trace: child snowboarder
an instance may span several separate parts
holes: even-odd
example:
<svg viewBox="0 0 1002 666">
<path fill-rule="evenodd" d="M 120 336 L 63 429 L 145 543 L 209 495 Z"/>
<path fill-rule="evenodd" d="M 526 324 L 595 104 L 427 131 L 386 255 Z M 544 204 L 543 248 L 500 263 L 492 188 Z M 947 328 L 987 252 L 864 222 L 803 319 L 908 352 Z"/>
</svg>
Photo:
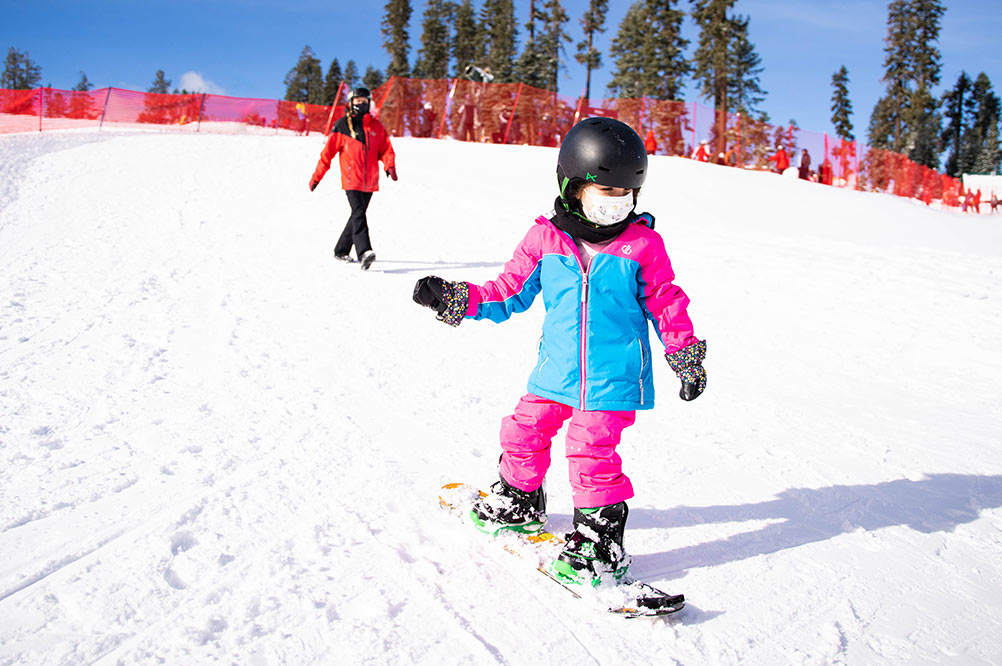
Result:
<svg viewBox="0 0 1002 666">
<path fill-rule="evenodd" d="M 644 140 L 626 124 L 609 118 L 587 118 L 568 131 L 559 151 L 557 170 L 559 193 L 551 217 L 538 217 L 497 279 L 480 286 L 428 276 L 417 281 L 412 299 L 438 312 L 438 319 L 456 327 L 465 318 L 501 321 L 528 308 L 540 292 L 547 307 L 537 364 L 515 412 L 502 420 L 499 480 L 491 486 L 491 493 L 475 504 L 470 516 L 480 530 L 494 534 L 503 529 L 534 533 L 546 522 L 543 481 L 549 465 L 551 440 L 569 418 L 566 447 L 573 496 L 575 529 L 553 566 L 553 574 L 566 582 L 598 584 L 608 573 L 620 579 L 631 562 L 622 545 L 628 510 L 626 501 L 635 494 L 616 451 L 623 430 L 634 423 L 636 410 L 653 408 L 652 358 L 646 320 L 650 320 L 666 350 L 667 361 L 681 380 L 680 398 L 694 400 L 705 388 L 706 374 L 702 366 L 707 344 L 696 338 L 686 308 L 689 300 L 677 285 L 661 236 L 653 231 L 654 216 L 633 212 L 648 170 Z"/>
</svg>

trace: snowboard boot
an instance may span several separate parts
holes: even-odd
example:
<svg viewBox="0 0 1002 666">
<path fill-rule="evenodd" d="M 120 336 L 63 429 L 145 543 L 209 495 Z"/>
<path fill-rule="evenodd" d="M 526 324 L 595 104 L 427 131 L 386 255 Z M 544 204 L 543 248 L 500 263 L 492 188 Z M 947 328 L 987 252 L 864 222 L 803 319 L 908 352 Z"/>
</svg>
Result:
<svg viewBox="0 0 1002 666">
<path fill-rule="evenodd" d="M 523 491 L 510 485 L 502 478 L 490 487 L 491 493 L 474 501 L 470 516 L 478 530 L 488 534 L 495 535 L 504 530 L 508 530 L 525 533 L 534 533 L 541 530 L 547 519 L 545 512 L 545 488 L 541 486 L 533 491 Z"/>
<path fill-rule="evenodd" d="M 359 259 L 360 266 L 363 271 L 367 271 L 374 261 L 376 257 L 375 253 L 371 250 L 366 250 Z"/>
<path fill-rule="evenodd" d="M 354 259 L 353 259 L 348 255 L 340 255 L 336 253 L 333 256 L 336 261 L 343 263 L 354 263 Z"/>
<path fill-rule="evenodd" d="M 564 583 L 598 585 L 611 579 L 617 582 L 625 575 L 632 560 L 623 547 L 623 539 L 628 510 L 625 501 L 616 504 L 595 508 L 580 509 L 575 508 L 573 517 L 575 530 L 568 538 L 566 544 L 558 557 L 552 564 L 552 574 Z"/>
</svg>

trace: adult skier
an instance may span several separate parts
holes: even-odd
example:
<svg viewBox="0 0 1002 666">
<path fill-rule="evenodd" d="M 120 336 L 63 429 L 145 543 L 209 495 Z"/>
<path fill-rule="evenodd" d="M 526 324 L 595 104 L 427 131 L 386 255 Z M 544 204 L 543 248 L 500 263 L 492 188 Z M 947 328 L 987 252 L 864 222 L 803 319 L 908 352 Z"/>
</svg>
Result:
<svg viewBox="0 0 1002 666">
<path fill-rule="evenodd" d="M 353 245 L 362 270 L 368 270 L 375 258 L 370 241 L 366 212 L 373 193 L 379 190 L 379 162 L 382 161 L 386 175 L 396 182 L 395 155 L 388 134 L 383 125 L 369 114 L 371 97 L 368 88 L 358 87 L 352 90 L 349 96 L 346 114 L 334 125 L 310 181 L 310 191 L 314 190 L 327 172 L 335 155 L 339 155 L 342 187 L 345 191 L 351 210 L 347 223 L 334 248 L 334 259 L 344 262 L 351 262 L 350 252 Z"/>
<path fill-rule="evenodd" d="M 465 318 L 502 321 L 529 308 L 538 293 L 547 305 L 537 364 L 515 412 L 502 420 L 499 480 L 491 486 L 491 494 L 476 503 L 470 517 L 481 530 L 492 534 L 505 529 L 534 533 L 546 522 L 543 481 L 550 464 L 551 441 L 566 420 L 570 420 L 566 441 L 574 508 L 574 531 L 553 566 L 553 575 L 568 583 L 595 583 L 610 575 L 618 579 L 625 574 L 631 560 L 622 546 L 628 513 L 626 501 L 635 494 L 616 450 L 623 430 L 634 423 L 636 410 L 651 409 L 655 403 L 648 320 L 666 350 L 666 359 L 681 381 L 680 398 L 694 400 L 705 388 L 706 374 L 702 366 L 707 344 L 696 338 L 686 308 L 690 300 L 676 284 L 662 237 L 653 230 L 654 217 L 633 211 L 646 176 L 648 160 L 643 140 L 630 126 L 610 118 L 587 118 L 567 133 L 558 154 L 557 175 L 559 193 L 549 217 L 538 217 L 497 279 L 480 286 L 428 276 L 416 282 L 413 300 L 436 311 L 439 319 L 456 327 Z"/>
</svg>

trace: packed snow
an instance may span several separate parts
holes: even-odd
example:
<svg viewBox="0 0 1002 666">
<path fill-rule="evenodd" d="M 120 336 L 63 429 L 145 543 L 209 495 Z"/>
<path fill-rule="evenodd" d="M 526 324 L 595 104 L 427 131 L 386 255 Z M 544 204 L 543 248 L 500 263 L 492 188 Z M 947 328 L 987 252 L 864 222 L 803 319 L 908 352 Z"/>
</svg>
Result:
<svg viewBox="0 0 1002 666">
<path fill-rule="evenodd" d="M 639 207 L 655 214 L 699 337 L 708 340 L 707 392 L 691 404 L 677 399 L 678 382 L 664 361 L 656 366 L 657 406 L 626 431 L 620 450 L 636 491 L 625 536 L 635 576 L 688 598 L 686 610 L 668 619 L 624 619 L 604 612 L 600 596 L 577 599 L 438 506 L 439 486 L 460 480 L 485 488 L 496 479 L 499 421 L 515 407 L 535 360 L 543 303 L 503 324 L 468 320 L 454 330 L 411 301 L 414 281 L 427 274 L 482 283 L 494 277 L 535 218 L 554 205 L 556 149 L 398 138 L 398 182 L 384 181 L 368 212 L 377 261 L 369 272 L 332 261 L 332 248 L 349 212 L 335 167 L 312 194 L 307 187 L 323 138 L 87 130 L 0 136 L 0 664 L 487 664 L 991 664 L 1002 650 L 1002 217 L 964 215 L 885 195 L 859 192 L 669 157 L 653 157 Z M 572 509 L 561 433 L 548 481 L 550 529 L 569 530 Z"/>
</svg>

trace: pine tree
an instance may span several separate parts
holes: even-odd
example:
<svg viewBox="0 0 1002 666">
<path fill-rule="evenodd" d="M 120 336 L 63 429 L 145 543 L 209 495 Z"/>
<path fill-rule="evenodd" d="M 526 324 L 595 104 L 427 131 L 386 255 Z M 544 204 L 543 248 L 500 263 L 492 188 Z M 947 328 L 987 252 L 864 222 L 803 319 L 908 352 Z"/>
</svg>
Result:
<svg viewBox="0 0 1002 666">
<path fill-rule="evenodd" d="M 730 72 L 728 68 L 731 60 L 732 43 L 740 20 L 728 16 L 728 11 L 733 7 L 735 0 L 693 0 L 692 16 L 700 29 L 700 35 L 694 55 L 694 76 L 700 85 L 700 92 L 706 98 L 712 98 L 716 112 L 716 125 L 714 131 L 717 152 L 723 152 L 726 129 Z"/>
<path fill-rule="evenodd" d="M 427 0 L 422 26 L 421 45 L 413 70 L 413 76 L 417 78 L 434 79 L 443 79 L 448 77 L 450 56 L 449 41 L 449 26 L 450 4 L 441 0 Z"/>
<path fill-rule="evenodd" d="M 94 86 L 88 79 L 85 73 L 82 70 L 80 73 L 80 81 L 70 90 L 85 92 L 91 90 Z"/>
<path fill-rule="evenodd" d="M 165 73 L 162 69 L 158 69 L 155 74 L 155 77 L 150 88 L 146 89 L 150 93 L 166 94 L 169 92 L 171 81 L 165 78 Z"/>
<path fill-rule="evenodd" d="M 10 46 L 6 58 L 3 72 L 0 76 L 0 89 L 27 90 L 37 88 L 41 80 L 41 68 L 30 57 L 28 52 L 22 52 Z"/>
<path fill-rule="evenodd" d="M 855 140 L 851 119 L 852 113 L 852 105 L 849 97 L 848 88 L 849 78 L 847 68 L 843 65 L 838 71 L 833 74 L 831 82 L 833 89 L 831 109 L 833 113 L 831 120 L 838 136 L 844 141 L 850 142 Z"/>
<path fill-rule="evenodd" d="M 546 0 L 543 4 L 543 13 L 545 17 L 545 21 L 540 39 L 540 51 L 543 56 L 544 88 L 557 93 L 559 87 L 559 72 L 566 69 L 564 43 L 572 41 L 564 28 L 569 18 L 560 0 Z"/>
<path fill-rule="evenodd" d="M 345 67 L 344 74 L 344 80 L 349 91 L 358 85 L 360 79 L 357 65 L 354 60 L 349 60 Z"/>
<path fill-rule="evenodd" d="M 997 130 L 1000 114 L 1000 101 L 993 91 L 989 77 L 982 71 L 975 80 L 971 88 L 970 103 L 965 109 L 965 126 L 961 140 L 957 164 L 958 175 L 964 173 L 985 173 L 978 168 L 983 154 L 991 154 L 993 146 L 989 145 L 989 137 L 993 128 Z"/>
<path fill-rule="evenodd" d="M 517 31 L 514 14 L 514 4 L 512 0 L 486 0 L 481 10 L 479 28 L 484 46 L 484 62 L 497 83 L 509 83 L 515 81 L 515 70 Z"/>
<path fill-rule="evenodd" d="M 657 100 L 670 100 L 677 99 L 682 88 L 684 78 L 691 70 L 691 66 L 684 56 L 684 51 L 689 42 L 681 37 L 681 27 L 685 14 L 673 8 L 677 0 L 639 0 L 631 5 L 623 19 L 609 49 L 609 53 L 616 63 L 608 88 L 611 94 L 620 98 L 637 98 L 645 95 Z"/>
<path fill-rule="evenodd" d="M 757 105 L 765 99 L 766 92 L 761 88 L 759 76 L 763 70 L 760 57 L 748 37 L 750 17 L 739 17 L 733 18 L 732 29 L 732 39 L 729 48 L 728 101 L 730 108 L 746 116 L 758 111 Z"/>
<path fill-rule="evenodd" d="M 937 102 L 930 92 L 939 81 L 942 57 L 934 44 L 938 41 L 940 20 L 945 10 L 940 0 L 893 0 L 888 4 L 887 35 L 885 41 L 884 78 L 886 93 L 878 101 L 871 115 L 868 140 L 872 147 L 907 153 L 913 159 L 919 158 L 924 163 L 936 164 L 938 147 L 933 139 L 939 120 Z"/>
<path fill-rule="evenodd" d="M 382 72 L 378 69 L 371 66 L 367 66 L 366 71 L 362 79 L 362 83 L 371 92 L 385 83 L 385 79 Z"/>
<path fill-rule="evenodd" d="M 289 101 L 304 102 L 311 104 L 322 105 L 324 101 L 324 80 L 320 60 L 316 58 L 311 48 L 307 45 L 303 50 L 296 64 L 287 74 L 284 80 L 286 87 L 285 99 Z"/>
<path fill-rule="evenodd" d="M 579 21 L 585 38 L 577 44 L 576 61 L 586 67 L 586 81 L 584 95 L 584 99 L 590 99 L 591 74 L 593 70 L 598 70 L 602 65 L 601 53 L 594 45 L 596 34 L 605 32 L 604 22 L 605 23 L 608 7 L 608 0 L 589 0 L 589 7 Z"/>
<path fill-rule="evenodd" d="M 621 99 L 637 98 L 645 94 L 643 77 L 644 61 L 644 50 L 641 41 L 636 39 L 637 25 L 643 25 L 646 18 L 645 0 L 638 0 L 629 7 L 620 24 L 617 33 L 611 43 L 609 51 L 615 62 L 615 68 L 607 88 L 610 94 Z"/>
<path fill-rule="evenodd" d="M 995 123 L 990 127 L 983 143 L 981 152 L 978 155 L 974 165 L 974 172 L 984 174 L 997 173 L 1002 163 L 1002 149 L 1000 149 L 1000 139 L 999 124 Z"/>
<path fill-rule="evenodd" d="M 529 19 L 525 26 L 527 37 L 523 50 L 515 65 L 515 76 L 519 82 L 538 88 L 547 88 L 547 72 L 545 47 L 540 24 L 545 23 L 546 17 L 537 4 L 536 0 L 530 0 L 529 9 Z"/>
<path fill-rule="evenodd" d="M 329 67 L 324 81 L 323 96 L 323 105 L 328 106 L 336 104 L 339 100 L 335 99 L 337 95 L 340 85 L 343 80 L 343 74 L 338 59 L 334 58 Z"/>
<path fill-rule="evenodd" d="M 409 77 L 410 73 L 410 68 L 408 64 L 409 42 L 409 36 L 408 27 L 412 12 L 410 0 L 388 0 L 385 6 L 385 13 L 381 23 L 381 31 L 384 38 L 383 45 L 390 57 L 390 63 L 386 71 L 387 76 Z"/>
<path fill-rule="evenodd" d="M 946 174 L 956 177 L 959 173 L 958 163 L 961 147 L 961 139 L 967 124 L 965 116 L 972 103 L 971 91 L 972 83 L 966 72 L 961 72 L 954 87 L 943 94 L 942 99 L 943 114 L 947 122 L 940 133 L 940 147 L 949 150 L 944 167 Z"/>
<path fill-rule="evenodd" d="M 475 14 L 470 0 L 464 0 L 453 13 L 453 30 L 452 55 L 455 63 L 454 76 L 459 77 L 468 65 L 477 65 L 482 64 L 482 47 Z"/>
</svg>

